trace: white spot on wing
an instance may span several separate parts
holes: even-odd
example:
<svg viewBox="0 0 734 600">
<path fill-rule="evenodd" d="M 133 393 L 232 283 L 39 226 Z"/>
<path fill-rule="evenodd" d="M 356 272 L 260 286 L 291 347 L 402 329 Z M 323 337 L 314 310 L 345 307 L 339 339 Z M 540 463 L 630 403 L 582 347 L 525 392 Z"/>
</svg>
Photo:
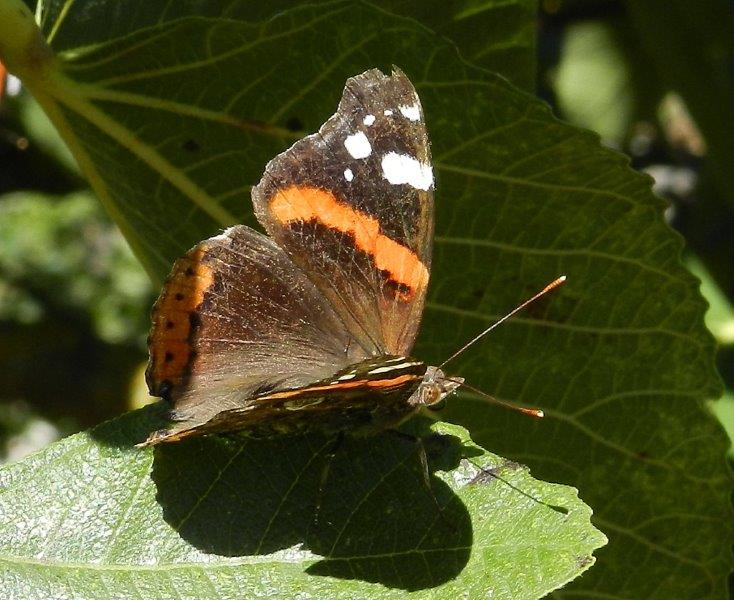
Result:
<svg viewBox="0 0 734 600">
<path fill-rule="evenodd" d="M 352 379 L 356 377 L 356 373 L 348 373 L 339 377 L 337 381 L 343 381 Z"/>
<path fill-rule="evenodd" d="M 393 112 L 391 109 L 387 109 L 382 113 L 386 116 L 392 116 Z"/>
<path fill-rule="evenodd" d="M 404 105 L 399 106 L 400 112 L 407 118 L 412 121 L 420 121 L 420 107 L 416 104 L 408 106 Z"/>
<path fill-rule="evenodd" d="M 364 125 L 368 126 L 368 127 L 372 125 L 375 121 L 375 116 L 371 114 L 369 114 L 364 117 L 363 121 Z"/>
<path fill-rule="evenodd" d="M 351 169 L 348 168 L 344 170 L 344 176 L 346 180 L 346 181 L 350 182 L 354 179 L 354 175 Z"/>
<path fill-rule="evenodd" d="M 403 363 L 394 365 L 379 367 L 368 371 L 368 374 L 376 374 L 387 373 L 391 371 L 396 371 L 410 367 L 417 366 L 421 365 L 423 363 L 409 362 L 405 362 Z"/>
<path fill-rule="evenodd" d="M 356 159 L 366 158 L 371 154 L 372 148 L 366 136 L 363 132 L 358 132 L 348 136 L 344 141 L 344 146 L 352 157 Z"/>
<path fill-rule="evenodd" d="M 383 175 L 391 184 L 408 184 L 417 189 L 428 190 L 433 184 L 433 176 L 431 164 L 422 163 L 415 158 L 408 155 L 390 152 L 383 156 L 381 163 Z"/>
<path fill-rule="evenodd" d="M 230 237 L 233 232 L 236 226 L 232 226 L 223 231 L 221 234 L 212 237 L 207 241 L 221 241 L 226 239 Z"/>
</svg>

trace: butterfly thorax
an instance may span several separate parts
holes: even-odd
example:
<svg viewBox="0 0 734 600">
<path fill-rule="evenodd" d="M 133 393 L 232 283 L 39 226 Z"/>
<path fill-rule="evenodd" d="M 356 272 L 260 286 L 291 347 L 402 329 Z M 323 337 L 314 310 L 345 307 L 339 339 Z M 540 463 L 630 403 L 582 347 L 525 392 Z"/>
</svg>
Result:
<svg viewBox="0 0 734 600">
<path fill-rule="evenodd" d="M 411 357 L 382 356 L 363 361 L 338 372 L 334 376 L 310 386 L 266 394 L 253 399 L 254 404 L 269 404 L 279 412 L 287 411 L 296 418 L 281 418 L 280 428 L 266 431 L 266 435 L 308 430 L 343 431 L 358 435 L 369 434 L 396 426 L 423 408 L 434 406 L 459 387 L 463 380 L 448 379 L 441 370 Z M 311 413 L 303 422 L 296 415 L 299 411 L 318 412 L 320 418 L 314 419 Z"/>
</svg>

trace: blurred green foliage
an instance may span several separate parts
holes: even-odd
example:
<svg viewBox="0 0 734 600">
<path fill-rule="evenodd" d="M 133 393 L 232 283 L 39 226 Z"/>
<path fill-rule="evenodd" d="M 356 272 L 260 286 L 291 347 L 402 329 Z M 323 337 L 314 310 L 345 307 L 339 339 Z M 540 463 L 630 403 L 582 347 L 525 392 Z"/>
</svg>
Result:
<svg viewBox="0 0 734 600">
<path fill-rule="evenodd" d="M 74 161 L 37 104 L 24 92 L 17 97 L 4 100 L 0 114 L 2 173 L 0 193 L 0 331 L 0 458 L 18 458 L 61 435 L 96 423 L 127 409 L 129 380 L 145 357 L 145 338 L 153 292 L 149 280 L 119 232 L 78 176 Z"/>
<path fill-rule="evenodd" d="M 144 317 L 150 293 L 150 283 L 118 231 L 106 219 L 98 202 L 90 193 L 83 191 L 56 198 L 32 192 L 8 194 L 0 199 L 0 236 L 3 240 L 0 256 L 0 271 L 3 277 L 0 283 L 0 319 L 16 321 L 24 325 L 37 324 L 58 314 L 64 313 L 88 319 L 93 334 L 103 342 L 135 344 L 141 347 L 146 321 Z"/>
</svg>

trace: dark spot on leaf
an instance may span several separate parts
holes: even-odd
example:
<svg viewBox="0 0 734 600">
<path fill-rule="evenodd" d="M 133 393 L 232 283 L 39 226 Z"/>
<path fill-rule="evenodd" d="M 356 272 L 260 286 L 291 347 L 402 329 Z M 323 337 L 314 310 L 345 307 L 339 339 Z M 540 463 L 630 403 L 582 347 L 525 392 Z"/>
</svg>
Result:
<svg viewBox="0 0 734 600">
<path fill-rule="evenodd" d="M 547 506 L 553 510 L 564 515 L 568 515 L 569 513 L 569 509 L 563 506 L 550 504 L 546 503 L 546 507 Z"/>
<path fill-rule="evenodd" d="M 481 484 L 488 484 L 493 482 L 496 478 L 496 474 L 499 469 L 493 468 L 489 469 L 484 469 L 472 479 L 469 483 L 470 485 Z"/>
<path fill-rule="evenodd" d="M 195 140 L 190 138 L 184 141 L 181 146 L 183 149 L 189 152 L 195 152 L 201 149 L 200 144 Z"/>
<path fill-rule="evenodd" d="M 483 469 L 469 484 L 487 484 L 497 479 L 501 479 L 500 474 L 507 469 L 512 471 L 523 468 L 523 465 L 510 460 L 504 460 L 499 466 L 487 469 Z"/>
<path fill-rule="evenodd" d="M 636 458 L 643 461 L 650 459 L 650 455 L 647 451 L 643 450 L 639 451 L 635 454 Z"/>
<path fill-rule="evenodd" d="M 580 556 L 576 557 L 576 562 L 579 568 L 584 568 L 593 563 L 593 559 L 591 556 L 585 555 L 584 556 Z"/>
<path fill-rule="evenodd" d="M 535 496 L 516 486 L 510 481 L 504 478 L 501 474 L 503 470 L 515 470 L 525 468 L 523 465 L 506 459 L 500 466 L 487 469 L 483 469 L 469 484 L 487 484 L 496 481 L 508 486 L 517 492 L 538 503 L 558 513 L 565 515 L 569 515 L 569 510 L 565 507 L 549 503 Z"/>
<path fill-rule="evenodd" d="M 292 117 L 287 120 L 285 124 L 287 129 L 294 132 L 298 132 L 303 131 L 304 125 L 302 121 L 297 117 Z"/>
</svg>

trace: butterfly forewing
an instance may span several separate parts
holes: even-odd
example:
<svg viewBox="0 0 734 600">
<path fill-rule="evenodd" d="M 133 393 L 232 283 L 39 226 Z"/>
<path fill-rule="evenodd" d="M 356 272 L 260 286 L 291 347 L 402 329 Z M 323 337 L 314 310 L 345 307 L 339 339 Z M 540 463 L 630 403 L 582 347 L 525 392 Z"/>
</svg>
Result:
<svg viewBox="0 0 734 600">
<path fill-rule="evenodd" d="M 429 274 L 433 221 L 433 179 L 428 140 L 420 101 L 409 79 L 397 69 L 390 77 L 375 69 L 348 80 L 338 110 L 316 134 L 308 136 L 267 164 L 265 175 L 252 194 L 257 217 L 274 240 L 293 258 L 325 295 L 356 340 L 375 354 L 406 355 L 412 348 L 422 312 Z"/>
</svg>

